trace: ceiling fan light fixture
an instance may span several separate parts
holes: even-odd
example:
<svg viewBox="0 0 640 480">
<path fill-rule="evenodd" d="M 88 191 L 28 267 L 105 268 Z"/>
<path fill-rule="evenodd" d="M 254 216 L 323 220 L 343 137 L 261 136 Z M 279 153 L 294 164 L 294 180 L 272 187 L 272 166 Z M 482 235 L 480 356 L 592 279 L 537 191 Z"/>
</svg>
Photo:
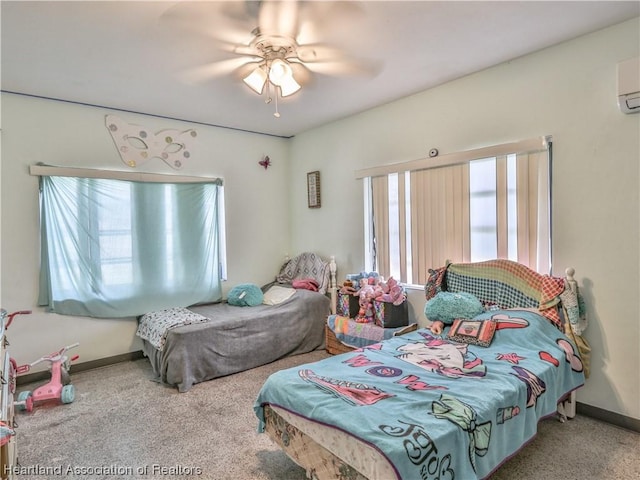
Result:
<svg viewBox="0 0 640 480">
<path fill-rule="evenodd" d="M 293 76 L 293 72 L 291 67 L 287 61 L 282 59 L 276 59 L 271 62 L 268 78 L 270 82 L 276 86 L 280 87 L 281 95 L 283 97 L 289 96 L 298 91 L 301 87 L 297 82 Z"/>
<path fill-rule="evenodd" d="M 266 98 L 265 103 L 269 103 L 275 98 L 276 109 L 274 115 L 277 118 L 281 116 L 278 110 L 278 91 L 281 97 L 287 97 L 299 91 L 301 86 L 294 77 L 292 66 L 284 56 L 296 50 L 292 47 L 286 48 L 276 45 L 277 48 L 265 41 L 265 44 L 260 43 L 257 47 L 263 60 L 252 72 L 243 79 L 244 83 L 252 89 L 252 90 L 261 96 L 266 86 Z M 274 90 L 272 98 L 271 91 L 272 86 Z"/>
<path fill-rule="evenodd" d="M 284 78 L 281 82 L 279 86 L 281 91 L 281 96 L 286 97 L 293 94 L 297 92 L 301 87 L 296 81 L 292 75 Z"/>
<path fill-rule="evenodd" d="M 286 81 L 287 78 L 292 78 L 292 70 L 288 63 L 284 60 L 280 59 L 276 59 L 271 62 L 269 70 L 269 79 L 274 85 L 281 86 L 282 82 Z"/>
<path fill-rule="evenodd" d="M 244 83 L 248 86 L 254 91 L 258 94 L 261 95 L 267 80 L 267 74 L 263 68 L 260 66 L 254 69 L 248 76 L 243 79 Z"/>
</svg>

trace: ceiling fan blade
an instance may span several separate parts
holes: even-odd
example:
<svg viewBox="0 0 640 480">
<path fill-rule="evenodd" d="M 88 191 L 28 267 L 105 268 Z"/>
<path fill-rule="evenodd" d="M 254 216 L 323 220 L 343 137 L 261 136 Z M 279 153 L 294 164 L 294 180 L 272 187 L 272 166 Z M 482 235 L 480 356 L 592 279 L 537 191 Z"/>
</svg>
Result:
<svg viewBox="0 0 640 480">
<path fill-rule="evenodd" d="M 258 23 L 260 33 L 264 35 L 275 35 L 285 37 L 295 38 L 298 32 L 299 10 L 299 5 L 297 0 L 263 0 L 260 4 Z"/>
<path fill-rule="evenodd" d="M 356 21 L 364 14 L 364 10 L 360 1 L 353 0 L 351 1 L 317 1 L 305 2 L 305 8 L 310 10 L 308 14 L 311 18 L 315 18 L 321 21 L 332 22 L 339 20 L 343 20 L 349 23 Z"/>
<path fill-rule="evenodd" d="M 306 63 L 314 62 L 333 61 L 344 58 L 345 56 L 342 50 L 325 45 L 315 44 L 305 44 L 297 46 L 296 53 L 299 60 Z"/>
<path fill-rule="evenodd" d="M 238 55 L 251 56 L 249 57 L 261 58 L 260 52 L 256 48 L 255 46 L 251 45 L 241 45 L 235 44 L 237 45 L 231 45 L 228 51 Z"/>
<path fill-rule="evenodd" d="M 361 18 L 365 14 L 360 1 L 302 1 L 298 24 L 298 32 L 296 38 L 299 44 L 309 44 L 316 43 L 322 40 L 332 39 L 339 44 L 343 42 L 336 39 L 336 34 L 340 35 L 342 39 L 347 40 L 353 31 L 353 27 Z"/>
<path fill-rule="evenodd" d="M 374 62 L 350 57 L 346 55 L 339 49 L 325 45 L 315 44 L 310 45 L 301 45 L 296 49 L 297 59 L 290 59 L 293 61 L 298 61 L 302 63 L 310 70 L 314 72 L 330 75 L 354 75 L 375 76 L 381 70 L 381 65 Z"/>
<path fill-rule="evenodd" d="M 378 74 L 382 67 L 376 63 L 367 61 L 352 59 L 343 59 L 341 60 L 335 60 L 312 62 L 301 62 L 306 68 L 312 72 L 332 76 L 361 76 L 372 77 Z"/>
<path fill-rule="evenodd" d="M 294 78 L 300 86 L 305 86 L 311 84 L 313 80 L 312 74 L 308 68 L 306 68 L 304 64 L 296 62 L 291 62 L 290 64 Z"/>
<path fill-rule="evenodd" d="M 255 24 L 258 18 L 260 7 L 262 2 L 254 0 L 238 0 L 236 1 L 229 1 L 221 2 L 220 11 L 223 15 L 232 20 L 243 22 L 250 22 Z"/>
<path fill-rule="evenodd" d="M 297 34 L 299 26 L 299 5 L 298 1 L 292 0 L 280 2 L 280 14 L 278 20 L 278 29 L 281 35 L 287 36 L 293 38 L 295 38 Z"/>
<path fill-rule="evenodd" d="M 193 84 L 200 84 L 220 76 L 229 74 L 249 63 L 255 63 L 255 59 L 251 57 L 238 57 L 214 62 L 184 71 L 178 74 L 179 78 L 186 83 Z"/>
<path fill-rule="evenodd" d="M 199 2 L 180 2 L 165 10 L 158 20 L 159 27 L 163 30 L 173 30 L 178 29 L 189 34 L 204 34 L 209 38 L 220 42 L 248 44 L 252 38 L 251 32 L 257 22 L 249 16 L 239 13 L 235 14 L 231 13 L 241 7 L 244 2 Z"/>
</svg>

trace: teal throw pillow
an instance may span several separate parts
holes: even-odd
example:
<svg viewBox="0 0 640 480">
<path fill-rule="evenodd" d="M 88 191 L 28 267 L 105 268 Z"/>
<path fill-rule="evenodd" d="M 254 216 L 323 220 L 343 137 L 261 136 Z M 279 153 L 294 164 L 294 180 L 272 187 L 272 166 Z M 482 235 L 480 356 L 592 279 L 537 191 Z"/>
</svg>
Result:
<svg viewBox="0 0 640 480">
<path fill-rule="evenodd" d="M 240 284 L 234 287 L 229 291 L 227 299 L 229 304 L 237 306 L 256 306 L 262 304 L 264 296 L 260 287 L 254 284 L 247 283 L 245 284 Z"/>
<path fill-rule="evenodd" d="M 431 321 L 440 321 L 446 324 L 451 324 L 455 319 L 460 318 L 471 319 L 484 312 L 484 308 L 478 298 L 469 293 L 463 292 L 455 293 L 442 291 L 426 302 L 424 310 L 425 316 Z"/>
</svg>

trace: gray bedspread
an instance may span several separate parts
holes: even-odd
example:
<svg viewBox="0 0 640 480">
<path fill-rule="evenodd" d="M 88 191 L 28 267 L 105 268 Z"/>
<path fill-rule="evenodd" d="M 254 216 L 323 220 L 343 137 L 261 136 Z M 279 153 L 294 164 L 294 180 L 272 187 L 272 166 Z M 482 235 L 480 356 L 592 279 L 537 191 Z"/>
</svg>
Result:
<svg viewBox="0 0 640 480">
<path fill-rule="evenodd" d="M 180 392 L 185 392 L 197 383 L 267 364 L 285 356 L 310 352 L 324 345 L 324 327 L 330 311 L 330 299 L 322 294 L 306 290 L 298 290 L 289 300 L 277 305 L 261 305 L 253 307 L 238 307 L 223 303 L 190 307 L 192 311 L 207 317 L 209 321 L 173 328 L 168 333 L 163 351 L 159 351 L 150 343 L 143 339 L 143 352 L 150 360 L 154 373 L 159 381 L 170 386 L 176 386 Z"/>
</svg>

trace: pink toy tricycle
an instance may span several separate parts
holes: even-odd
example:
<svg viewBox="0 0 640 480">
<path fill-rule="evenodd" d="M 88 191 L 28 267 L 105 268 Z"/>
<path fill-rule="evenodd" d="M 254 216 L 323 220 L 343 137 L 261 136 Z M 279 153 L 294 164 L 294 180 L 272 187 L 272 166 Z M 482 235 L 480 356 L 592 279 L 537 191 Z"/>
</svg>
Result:
<svg viewBox="0 0 640 480">
<path fill-rule="evenodd" d="M 41 362 L 46 361 L 50 362 L 51 366 L 51 380 L 47 383 L 39 387 L 32 392 L 28 391 L 19 392 L 18 401 L 14 404 L 21 410 L 31 412 L 35 403 L 48 400 L 58 400 L 64 404 L 73 403 L 75 396 L 75 389 L 74 385 L 70 384 L 70 377 L 68 371 L 71 362 L 80 357 L 77 354 L 69 359 L 65 353 L 69 350 L 78 346 L 80 343 L 75 343 L 49 355 L 44 356 L 30 364 L 22 365 L 16 368 L 18 374 L 29 372 L 30 368 Z"/>
</svg>

